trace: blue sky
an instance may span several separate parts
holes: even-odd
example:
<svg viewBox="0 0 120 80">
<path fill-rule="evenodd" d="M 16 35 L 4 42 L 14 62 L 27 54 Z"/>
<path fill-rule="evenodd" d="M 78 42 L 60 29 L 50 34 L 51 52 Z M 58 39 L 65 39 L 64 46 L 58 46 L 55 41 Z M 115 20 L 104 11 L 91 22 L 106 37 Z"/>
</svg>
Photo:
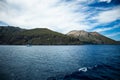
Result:
<svg viewBox="0 0 120 80">
<path fill-rule="evenodd" d="M 90 32 L 95 31 L 100 33 L 106 36 L 116 40 L 120 40 L 120 0 L 0 0 L 0 25 L 5 25 L 5 23 L 14 26 L 18 26 L 22 28 L 32 29 L 33 28 L 49 28 L 49 29 L 63 33 L 66 33 L 72 30 L 85 30 Z"/>
</svg>

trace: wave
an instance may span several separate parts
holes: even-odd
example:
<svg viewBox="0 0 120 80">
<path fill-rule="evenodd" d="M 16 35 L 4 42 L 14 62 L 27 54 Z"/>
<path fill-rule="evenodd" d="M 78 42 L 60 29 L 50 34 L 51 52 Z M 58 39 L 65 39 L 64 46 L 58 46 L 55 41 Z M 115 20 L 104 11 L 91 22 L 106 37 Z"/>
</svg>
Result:
<svg viewBox="0 0 120 80">
<path fill-rule="evenodd" d="M 79 72 L 87 72 L 87 71 L 92 69 L 98 67 L 98 65 L 96 65 L 92 67 L 83 67 L 78 69 Z"/>
<path fill-rule="evenodd" d="M 89 69 L 87 67 L 84 67 L 79 69 L 77 70 L 79 71 L 85 72 Z"/>
<path fill-rule="evenodd" d="M 119 73 L 119 71 L 113 69 L 110 65 L 103 64 L 99 64 L 97 65 L 91 66 L 85 67 L 87 66 L 79 68 L 75 71 L 69 74 L 64 75 L 63 77 L 59 78 L 56 76 L 57 77 L 52 77 L 46 80 L 70 80 L 74 79 L 79 80 L 120 80 Z M 116 72 L 116 74 L 113 75 L 113 70 L 115 74 Z"/>
</svg>

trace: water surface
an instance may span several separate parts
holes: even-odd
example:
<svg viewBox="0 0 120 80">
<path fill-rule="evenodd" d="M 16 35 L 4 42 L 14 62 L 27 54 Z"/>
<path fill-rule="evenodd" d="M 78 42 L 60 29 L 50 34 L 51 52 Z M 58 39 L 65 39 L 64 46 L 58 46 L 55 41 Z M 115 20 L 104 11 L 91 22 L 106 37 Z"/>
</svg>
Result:
<svg viewBox="0 0 120 80">
<path fill-rule="evenodd" d="M 90 45 L 70 46 L 7 46 L 1 45 L 0 48 L 0 80 L 120 80 L 120 45 Z"/>
</svg>

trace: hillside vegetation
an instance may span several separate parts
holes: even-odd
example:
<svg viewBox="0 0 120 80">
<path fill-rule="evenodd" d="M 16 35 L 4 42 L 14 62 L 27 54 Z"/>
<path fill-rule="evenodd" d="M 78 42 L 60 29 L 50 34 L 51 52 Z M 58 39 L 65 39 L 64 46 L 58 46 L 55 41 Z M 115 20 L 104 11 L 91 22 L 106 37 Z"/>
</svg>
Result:
<svg viewBox="0 0 120 80">
<path fill-rule="evenodd" d="M 102 35 L 96 32 L 88 32 L 81 30 L 78 31 L 76 30 L 71 31 L 65 35 L 66 34 L 59 33 L 46 28 L 41 28 L 31 29 L 27 30 L 29 29 L 22 29 L 18 27 L 9 26 L 5 27 L 4 26 L 0 26 L 0 44 L 3 45 L 25 45 L 29 44 L 34 45 L 72 45 L 89 44 L 118 44 L 118 42 Z"/>
<path fill-rule="evenodd" d="M 1 37 L 0 42 L 0 44 L 19 44 L 17 45 L 22 44 L 26 44 L 41 45 L 59 45 L 74 44 L 81 44 L 83 43 L 78 40 L 78 39 L 71 37 L 67 36 L 63 34 L 50 30 L 46 28 L 39 28 L 28 30 L 24 30 L 19 28 L 13 27 L 0 27 L 0 39 Z"/>
</svg>

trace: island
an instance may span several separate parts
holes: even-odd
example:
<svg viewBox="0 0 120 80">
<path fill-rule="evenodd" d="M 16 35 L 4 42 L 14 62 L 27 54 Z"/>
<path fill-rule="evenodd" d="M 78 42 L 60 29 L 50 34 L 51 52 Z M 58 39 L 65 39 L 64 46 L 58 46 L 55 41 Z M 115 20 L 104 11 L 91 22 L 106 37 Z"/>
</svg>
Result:
<svg viewBox="0 0 120 80">
<path fill-rule="evenodd" d="M 0 45 L 76 45 L 93 44 L 120 44 L 120 42 L 118 41 L 116 41 L 105 36 L 97 32 L 89 32 L 82 30 L 73 30 L 67 33 L 68 34 L 63 34 L 55 31 L 49 30 L 51 29 L 43 28 L 27 29 L 22 29 L 18 27 L 10 26 L 0 26 Z"/>
</svg>

